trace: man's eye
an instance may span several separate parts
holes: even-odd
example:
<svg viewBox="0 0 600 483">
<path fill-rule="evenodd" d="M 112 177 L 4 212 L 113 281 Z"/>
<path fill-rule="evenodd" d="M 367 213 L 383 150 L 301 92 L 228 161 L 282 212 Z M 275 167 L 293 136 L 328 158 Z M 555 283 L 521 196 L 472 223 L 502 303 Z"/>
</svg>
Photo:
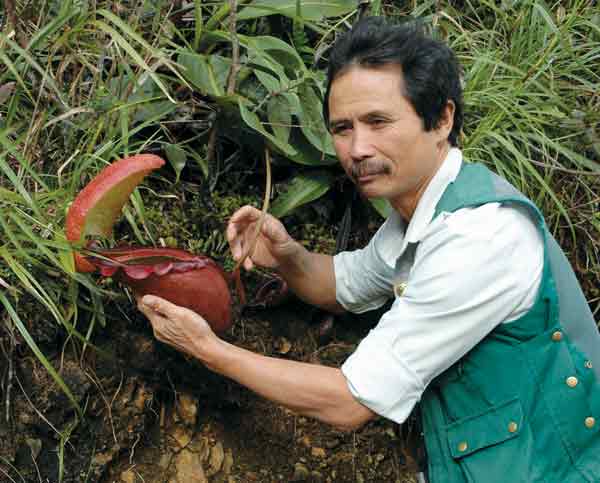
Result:
<svg viewBox="0 0 600 483">
<path fill-rule="evenodd" d="M 337 125 L 339 126 L 334 126 L 332 129 L 332 134 L 337 135 L 341 135 L 350 131 L 350 126 L 348 125 Z"/>
<path fill-rule="evenodd" d="M 385 124 L 387 124 L 387 120 L 385 119 L 379 118 L 375 118 L 370 120 L 370 124 L 374 126 L 382 126 Z"/>
</svg>

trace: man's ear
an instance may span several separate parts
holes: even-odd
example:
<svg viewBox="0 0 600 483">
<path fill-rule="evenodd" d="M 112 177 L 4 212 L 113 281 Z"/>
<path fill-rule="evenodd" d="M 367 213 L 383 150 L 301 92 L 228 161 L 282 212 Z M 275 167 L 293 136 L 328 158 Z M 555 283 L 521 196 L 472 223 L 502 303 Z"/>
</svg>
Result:
<svg viewBox="0 0 600 483">
<path fill-rule="evenodd" d="M 442 142 L 447 140 L 449 135 L 452 130 L 454 122 L 455 104 L 452 100 L 448 100 L 445 106 L 442 110 L 436 129 L 439 135 L 438 141 Z"/>
</svg>

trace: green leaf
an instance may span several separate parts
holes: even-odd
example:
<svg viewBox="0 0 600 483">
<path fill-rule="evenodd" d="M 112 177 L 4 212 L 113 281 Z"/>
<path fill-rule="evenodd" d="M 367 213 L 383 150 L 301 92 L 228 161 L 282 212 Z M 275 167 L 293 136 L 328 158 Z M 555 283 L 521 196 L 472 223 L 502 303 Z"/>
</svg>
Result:
<svg viewBox="0 0 600 483">
<path fill-rule="evenodd" d="M 270 94 L 281 91 L 281 85 L 277 78 L 271 75 L 260 70 L 254 70 L 254 73 L 260 82 L 267 90 Z"/>
<path fill-rule="evenodd" d="M 335 178 L 331 173 L 324 171 L 313 172 L 299 175 L 292 179 L 285 192 L 280 195 L 273 203 L 271 213 L 277 217 L 282 217 L 290 213 L 295 209 L 320 197 L 329 190 Z"/>
<path fill-rule="evenodd" d="M 297 152 L 290 144 L 282 141 L 277 138 L 266 130 L 258 116 L 247 108 L 244 101 L 241 98 L 238 102 L 240 113 L 243 120 L 249 127 L 263 135 L 275 148 L 283 154 L 289 157 L 295 156 Z"/>
<path fill-rule="evenodd" d="M 182 52 L 178 58 L 178 63 L 185 69 L 184 74 L 189 81 L 204 94 L 216 97 L 221 97 L 225 95 L 225 87 L 228 69 L 230 64 L 230 60 L 216 55 L 210 56 L 186 52 Z"/>
<path fill-rule="evenodd" d="M 180 175 L 187 162 L 187 155 L 185 150 L 178 145 L 174 144 L 166 144 L 165 151 L 166 156 L 171 165 L 174 169 L 176 173 L 176 181 L 179 181 Z"/>
<path fill-rule="evenodd" d="M 326 128 L 321 109 L 322 102 L 309 82 L 304 82 L 298 88 L 298 96 L 300 100 L 300 111 L 298 115 L 300 122 L 302 131 L 308 140 L 318 149 L 324 153 L 333 156 L 336 154 L 330 134 Z"/>
<path fill-rule="evenodd" d="M 285 143 L 289 142 L 292 119 L 292 110 L 289 99 L 290 95 L 282 95 L 274 96 L 268 101 L 267 108 L 267 115 L 272 130 L 277 139 Z"/>
<path fill-rule="evenodd" d="M 101 21 L 95 21 L 91 23 L 96 26 L 110 36 L 114 42 L 118 44 L 124 51 L 128 53 L 133 60 L 150 76 L 163 92 L 165 95 L 171 102 L 176 103 L 176 102 L 171 96 L 167 88 L 154 71 L 146 62 L 134 47 L 120 34 L 113 28 L 107 24 Z"/>
<path fill-rule="evenodd" d="M 385 219 L 391 214 L 392 208 L 390 204 L 386 199 L 380 198 L 374 198 L 368 200 L 378 213 Z"/>
<path fill-rule="evenodd" d="M 196 162 L 202 171 L 203 174 L 205 178 L 208 178 L 209 172 L 208 164 L 206 159 L 201 156 L 196 152 L 192 150 L 187 152 L 187 154 L 193 158 Z"/>
<path fill-rule="evenodd" d="M 313 146 L 306 138 L 299 129 L 292 129 L 290 137 L 290 143 L 297 152 L 294 156 L 287 157 L 292 161 L 299 164 L 310 166 L 328 166 L 338 164 L 338 161 L 336 157 L 327 155 Z"/>
<path fill-rule="evenodd" d="M 341 16 L 350 12 L 356 8 L 356 0 L 302 0 L 302 16 L 304 20 L 318 21 L 324 18 L 329 17 Z M 239 12 L 238 17 L 239 20 L 256 18 L 276 14 L 284 15 L 292 18 L 296 17 L 296 0 L 256 0 Z"/>
<path fill-rule="evenodd" d="M 282 67 L 286 67 L 291 71 L 302 70 L 306 69 L 303 61 L 295 48 L 286 42 L 273 36 L 240 36 L 240 42 L 248 51 L 249 60 L 256 56 L 264 57 Z"/>
</svg>

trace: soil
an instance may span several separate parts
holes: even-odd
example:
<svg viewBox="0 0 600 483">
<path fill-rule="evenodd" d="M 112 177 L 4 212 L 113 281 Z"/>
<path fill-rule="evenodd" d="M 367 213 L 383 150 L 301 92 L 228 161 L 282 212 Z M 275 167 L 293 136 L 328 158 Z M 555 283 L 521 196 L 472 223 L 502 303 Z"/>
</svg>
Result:
<svg viewBox="0 0 600 483">
<path fill-rule="evenodd" d="M 40 363 L 19 339 L 11 354 L 13 373 L 9 399 L 5 388 L 0 430 L 0 482 L 87 482 L 91 483 L 134 482 L 159 483 L 312 481 L 317 482 L 413 482 L 414 473 L 403 452 L 403 438 L 395 425 L 382 419 L 371 422 L 356 432 L 343 432 L 275 405 L 233 382 L 212 373 L 202 366 L 156 341 L 146 320 L 121 293 L 110 305 L 109 320 L 102 330 L 97 329 L 96 345 L 111 356 L 105 357 L 73 340 L 65 341 L 61 331 L 39 334 L 30 323 L 32 334 L 44 341 L 45 354 L 60 373 L 84 410 L 84 419 L 78 418 L 67 398 Z M 249 309 L 239 316 L 234 326 L 224 337 L 231 342 L 263 354 L 296 360 L 339 366 L 370 328 L 369 317 L 338 319 L 324 331 L 326 315 L 292 299 L 277 307 Z M 8 348 L 8 340 L 3 339 L 3 349 Z"/>
</svg>

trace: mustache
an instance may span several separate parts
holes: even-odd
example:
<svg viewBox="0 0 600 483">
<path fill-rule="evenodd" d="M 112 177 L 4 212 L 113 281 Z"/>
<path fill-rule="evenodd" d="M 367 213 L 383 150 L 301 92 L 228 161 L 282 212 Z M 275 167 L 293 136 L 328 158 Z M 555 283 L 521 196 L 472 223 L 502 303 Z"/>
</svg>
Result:
<svg viewBox="0 0 600 483">
<path fill-rule="evenodd" d="M 350 171 L 350 176 L 355 180 L 363 176 L 373 175 L 378 174 L 390 174 L 390 168 L 383 161 L 377 160 L 368 160 L 352 165 Z"/>
</svg>

